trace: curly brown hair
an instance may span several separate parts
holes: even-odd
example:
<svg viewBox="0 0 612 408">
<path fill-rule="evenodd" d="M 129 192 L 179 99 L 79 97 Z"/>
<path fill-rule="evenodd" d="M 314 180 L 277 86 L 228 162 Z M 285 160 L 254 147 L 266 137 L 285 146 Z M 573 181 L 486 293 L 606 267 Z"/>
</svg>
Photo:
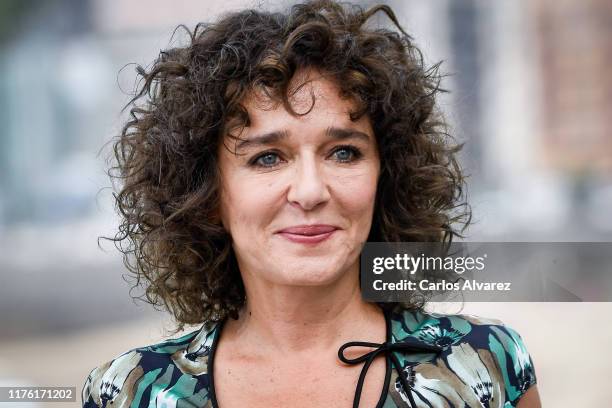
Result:
<svg viewBox="0 0 612 408">
<path fill-rule="evenodd" d="M 231 243 L 231 237 L 221 224 L 219 213 L 220 184 L 217 151 L 231 127 L 248 125 L 248 114 L 241 104 L 248 92 L 258 87 L 295 114 L 289 102 L 289 83 L 299 68 L 314 67 L 335 79 L 343 95 L 358 100 L 358 111 L 351 114 L 354 120 L 365 114 L 370 116 L 379 148 L 381 168 L 369 241 L 396 242 L 409 241 L 450 243 L 455 235 L 461 237 L 471 218 L 471 211 L 464 199 L 464 177 L 455 157 L 461 146 L 454 143 L 435 104 L 440 88 L 439 64 L 426 68 L 420 51 L 399 24 L 391 8 L 383 4 L 365 10 L 358 6 L 327 0 L 320 0 L 292 6 L 286 13 L 245 10 L 224 15 L 212 24 L 199 23 L 189 34 L 189 44 L 161 51 L 149 70 L 136 67 L 143 80 L 130 104 L 130 118 L 114 142 L 113 155 L 117 162 L 109 171 L 111 177 L 120 179 L 122 187 L 115 196 L 117 209 L 122 218 L 118 233 L 111 239 L 123 254 L 125 265 L 145 291 L 142 297 L 148 302 L 166 309 L 175 317 L 178 327 L 237 316 L 245 301 L 245 291 Z M 383 12 L 394 24 L 394 29 L 366 27 L 366 23 L 376 12 Z M 408 306 L 421 308 L 425 301 L 415 298 Z"/>
</svg>

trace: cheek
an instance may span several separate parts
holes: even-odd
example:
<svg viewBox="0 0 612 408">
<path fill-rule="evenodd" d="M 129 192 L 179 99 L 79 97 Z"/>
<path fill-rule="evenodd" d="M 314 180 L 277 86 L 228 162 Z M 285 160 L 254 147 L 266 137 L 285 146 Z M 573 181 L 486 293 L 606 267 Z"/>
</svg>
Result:
<svg viewBox="0 0 612 408">
<path fill-rule="evenodd" d="M 357 172 L 349 176 L 336 178 L 335 188 L 336 194 L 344 209 L 353 214 L 361 220 L 365 221 L 364 216 L 370 213 L 373 209 L 375 200 L 377 184 L 377 172 L 372 169 L 368 169 L 361 172 Z"/>
<path fill-rule="evenodd" d="M 238 179 L 225 180 L 221 193 L 222 213 L 222 217 L 224 225 L 232 234 L 242 231 L 248 230 L 269 220 L 275 206 L 276 195 L 273 187 L 269 181 L 261 179 L 243 177 Z"/>
</svg>

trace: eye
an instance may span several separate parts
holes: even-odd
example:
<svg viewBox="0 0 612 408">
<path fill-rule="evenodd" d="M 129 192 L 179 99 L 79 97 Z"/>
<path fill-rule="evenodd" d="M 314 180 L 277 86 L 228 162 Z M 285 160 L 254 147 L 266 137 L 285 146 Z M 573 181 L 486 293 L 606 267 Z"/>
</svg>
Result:
<svg viewBox="0 0 612 408">
<path fill-rule="evenodd" d="M 266 152 L 259 155 L 250 161 L 250 164 L 255 166 L 262 167 L 273 167 L 277 165 L 279 157 L 277 153 L 271 152 Z"/>
<path fill-rule="evenodd" d="M 362 155 L 359 149 L 353 146 L 347 145 L 342 145 L 344 146 L 339 146 L 334 150 L 332 154 L 335 155 L 336 159 L 341 162 L 350 162 L 355 160 L 361 157 Z"/>
</svg>

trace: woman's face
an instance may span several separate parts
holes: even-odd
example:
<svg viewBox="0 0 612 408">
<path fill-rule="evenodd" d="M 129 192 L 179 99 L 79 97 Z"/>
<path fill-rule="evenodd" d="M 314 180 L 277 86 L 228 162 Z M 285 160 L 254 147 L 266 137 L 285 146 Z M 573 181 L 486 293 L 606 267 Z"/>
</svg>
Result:
<svg viewBox="0 0 612 408">
<path fill-rule="evenodd" d="M 231 151 L 221 146 L 219 152 L 221 176 L 221 220 L 232 237 L 234 250 L 245 282 L 253 278 L 284 285 L 318 285 L 329 284 L 346 275 L 347 271 L 358 271 L 359 253 L 370 232 L 380 165 L 376 141 L 369 118 L 365 115 L 353 123 L 348 115 L 356 106 L 349 100 L 340 98 L 336 84 L 310 70 L 311 82 L 302 87 L 290 100 L 296 112 L 306 112 L 312 104 L 311 93 L 315 98 L 314 106 L 307 115 L 294 117 L 279 104 L 275 107 L 261 95 L 251 95 L 243 104 L 249 113 L 250 123 L 240 135 L 241 142 L 225 136 L 225 144 Z"/>
</svg>

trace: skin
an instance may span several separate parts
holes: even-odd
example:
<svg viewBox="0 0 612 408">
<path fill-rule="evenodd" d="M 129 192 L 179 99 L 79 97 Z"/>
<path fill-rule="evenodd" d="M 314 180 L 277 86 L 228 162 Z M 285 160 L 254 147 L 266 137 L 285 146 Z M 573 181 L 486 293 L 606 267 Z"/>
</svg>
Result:
<svg viewBox="0 0 612 408">
<path fill-rule="evenodd" d="M 294 108 L 299 111 L 307 111 L 311 102 L 309 92 L 313 91 L 316 101 L 313 110 L 304 117 L 293 117 L 281 105 L 272 110 L 263 110 L 271 104 L 261 96 L 249 98 L 245 104 L 250 114 L 251 124 L 240 137 L 250 142 L 238 148 L 239 158 L 222 147 L 220 161 L 222 180 L 222 222 L 231 234 L 240 268 L 247 282 L 262 282 L 275 287 L 305 288 L 331 284 L 347 276 L 347 270 L 355 270 L 362 243 L 366 241 L 370 229 L 380 164 L 375 140 L 369 119 L 363 118 L 356 122 L 351 122 L 348 115 L 353 106 L 351 102 L 340 98 L 333 82 L 322 78 L 301 89 L 294 99 Z M 332 224 L 340 229 L 326 242 L 317 246 L 296 244 L 277 234 L 278 230 L 300 224 Z M 287 135 L 280 141 L 258 145 L 252 142 L 260 136 L 272 132 L 283 132 Z M 331 128 L 357 132 L 362 136 L 338 140 L 327 133 Z M 236 149 L 236 141 L 226 141 Z M 249 162 L 258 159 L 255 164 Z"/>
<path fill-rule="evenodd" d="M 251 141 L 271 132 L 284 132 L 284 138 L 264 144 L 251 143 L 240 147 L 228 136 L 219 152 L 221 180 L 221 218 L 224 226 L 230 233 L 245 288 L 247 301 L 237 320 L 229 319 L 223 329 L 215 357 L 215 371 L 224 366 L 224 372 L 216 372 L 215 386 L 220 407 L 239 406 L 248 394 L 249 406 L 350 406 L 361 367 L 344 365 L 337 359 L 337 350 L 343 343 L 357 339 L 379 343 L 385 341 L 385 320 L 379 307 L 362 301 L 359 286 L 359 255 L 370 230 L 380 166 L 376 141 L 369 118 L 365 116 L 353 123 L 348 114 L 356 108 L 353 101 L 341 98 L 336 84 L 315 71 L 302 71 L 295 76 L 295 86 L 307 79 L 313 80 L 300 88 L 290 101 L 297 112 L 307 112 L 315 96 L 315 104 L 305 116 L 292 116 L 282 105 L 274 106 L 260 94 L 253 94 L 243 103 L 249 113 L 250 123 L 239 137 Z M 339 227 L 331 237 L 315 246 L 292 242 L 277 233 L 280 229 L 303 224 L 327 224 Z M 361 406 L 375 406 L 383 388 L 385 363 L 383 358 L 377 360 L 368 371 Z M 329 401 L 328 395 L 343 389 L 336 401 Z M 338 140 L 338 129 L 349 136 Z M 302 379 L 300 389 L 295 388 L 296 378 Z M 354 349 L 355 356 L 370 349 Z M 318 381 L 322 373 L 326 373 L 324 381 Z M 270 382 L 262 382 L 260 378 L 270 378 Z"/>
<path fill-rule="evenodd" d="M 523 395 L 517 404 L 517 408 L 540 408 L 542 407 L 538 390 L 536 384 L 527 390 Z"/>
<path fill-rule="evenodd" d="M 357 340 L 381 343 L 386 339 L 384 316 L 379 308 L 362 300 L 359 285 L 359 255 L 370 230 L 380 165 L 376 141 L 370 120 L 366 115 L 353 123 L 348 116 L 355 106 L 353 101 L 341 98 L 336 84 L 316 71 L 302 71 L 295 76 L 294 85 L 312 80 L 297 91 L 291 101 L 296 112 L 306 112 L 311 106 L 313 94 L 316 103 L 305 116 L 293 116 L 280 105 L 275 105 L 261 94 L 253 93 L 243 103 L 249 114 L 250 124 L 238 137 L 251 142 L 243 145 L 227 136 L 218 153 L 221 177 L 221 221 L 230 234 L 245 288 L 247 301 L 237 320 L 229 319 L 224 326 L 215 356 L 214 375 L 217 400 L 222 408 L 241 407 L 246 399 L 251 407 L 345 407 L 351 405 L 361 366 L 346 366 L 337 359 L 337 349 L 346 342 Z M 295 244 L 277 233 L 281 229 L 302 224 L 330 224 L 339 228 L 330 238 L 315 245 Z M 384 386 L 384 359 L 379 358 L 372 364 L 365 381 L 360 406 L 375 406 Z M 541 408 L 536 387 L 532 387 L 519 402 L 518 408 Z M 283 133 L 283 137 L 262 144 L 254 141 L 271 132 Z M 340 140 L 329 129 L 342 129 L 345 135 L 359 133 Z M 346 357 L 354 357 L 371 350 L 354 348 Z"/>
<path fill-rule="evenodd" d="M 256 327 L 265 340 L 271 340 L 273 347 L 290 350 L 305 347 L 301 342 L 308 330 L 303 329 L 304 324 L 320 325 L 322 320 L 337 320 L 337 315 L 349 307 L 370 308 L 358 298 L 359 255 L 370 230 L 380 165 L 375 137 L 369 119 L 365 116 L 353 123 L 348 116 L 354 108 L 353 102 L 340 98 L 336 84 L 317 73 L 306 71 L 298 75 L 294 82 L 300 83 L 307 79 L 314 79 L 299 90 L 292 100 L 293 106 L 298 112 L 307 111 L 311 104 L 311 91 L 316 99 L 313 109 L 306 116 L 294 117 L 281 106 L 274 107 L 260 94 L 252 95 L 245 103 L 251 122 L 240 137 L 251 142 L 241 147 L 231 138 L 227 142 L 237 154 L 222 147 L 220 153 L 221 189 L 221 218 L 224 226 L 230 233 L 248 298 L 246 310 L 252 321 L 265 316 Z M 338 228 L 330 238 L 316 245 L 307 245 L 292 242 L 278 233 L 280 229 L 303 224 L 329 224 Z M 285 132 L 285 138 L 260 145 L 252 141 L 269 132 Z M 330 135 L 330 128 L 361 134 L 340 140 Z M 325 327 L 321 327 L 315 338 L 328 344 L 331 335 Z"/>
</svg>

